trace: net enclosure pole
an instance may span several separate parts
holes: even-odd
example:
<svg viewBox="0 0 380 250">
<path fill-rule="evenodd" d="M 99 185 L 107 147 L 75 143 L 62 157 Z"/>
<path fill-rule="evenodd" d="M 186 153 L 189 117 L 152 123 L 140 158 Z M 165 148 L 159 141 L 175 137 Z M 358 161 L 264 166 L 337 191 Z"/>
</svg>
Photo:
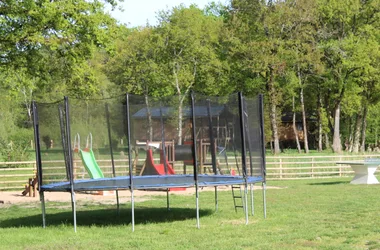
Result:
<svg viewBox="0 0 380 250">
<path fill-rule="evenodd" d="M 72 206 L 73 218 L 74 228 L 74 232 L 78 231 L 77 230 L 76 211 L 76 202 L 74 186 L 73 173 L 73 161 L 71 145 L 70 121 L 69 100 L 69 99 L 66 95 L 64 98 L 65 107 L 66 129 L 66 140 L 68 161 L 69 165 L 70 175 L 69 177 L 70 181 L 70 187 Z"/>
<path fill-rule="evenodd" d="M 39 130 L 39 122 L 37 110 L 37 106 L 35 101 L 33 101 L 32 104 L 33 116 L 33 120 L 35 144 L 35 152 L 36 158 L 38 185 L 39 192 L 41 205 L 42 213 L 42 225 L 44 229 L 46 226 L 46 212 L 45 207 L 44 192 L 41 188 L 42 184 L 42 168 L 41 155 L 40 144 L 39 135 L 40 137 Z"/>
<path fill-rule="evenodd" d="M 250 167 L 250 176 L 253 176 L 253 167 L 252 152 L 251 139 L 249 123 L 249 118 L 248 111 L 247 102 L 244 98 L 243 100 L 244 122 L 245 132 L 247 134 L 245 134 L 248 140 L 247 142 L 248 148 L 249 157 Z M 250 186 L 250 191 L 249 189 L 250 194 L 251 208 L 251 214 L 253 217 L 254 213 L 254 198 L 253 189 L 253 185 L 252 183 L 248 186 Z"/>
<path fill-rule="evenodd" d="M 133 175 L 133 170 L 132 163 L 131 158 L 132 160 L 131 143 L 131 129 L 130 112 L 130 108 L 129 95 L 127 92 L 126 97 L 126 121 L 127 135 L 128 155 L 129 176 L 130 181 L 129 186 L 130 184 L 131 198 L 131 217 L 132 223 L 131 221 L 132 227 L 132 232 L 134 232 L 135 228 L 134 199 Z"/>
<path fill-rule="evenodd" d="M 110 150 L 111 159 L 112 171 L 113 177 L 116 177 L 115 164 L 113 152 L 112 141 L 111 133 L 110 120 L 109 106 L 107 102 L 105 105 L 106 119 L 107 125 L 108 135 Z M 116 188 L 116 194 L 117 208 L 117 212 L 118 216 L 120 214 L 120 210 L 119 197 L 118 191 Z"/>
<path fill-rule="evenodd" d="M 168 168 L 166 159 L 166 155 L 165 138 L 165 129 L 163 117 L 162 107 L 162 103 L 160 103 L 160 110 L 159 108 L 160 114 L 161 133 L 161 145 L 162 155 L 164 167 L 165 175 L 168 175 Z M 167 210 L 170 210 L 170 201 L 169 192 L 169 188 L 166 189 L 167 201 Z"/>
<path fill-rule="evenodd" d="M 213 133 L 212 117 L 211 110 L 211 103 L 210 99 L 207 99 L 207 109 L 209 126 L 209 130 L 210 146 L 211 155 L 212 159 L 212 163 L 213 173 L 216 174 L 217 174 L 216 160 L 216 150 L 215 139 Z M 215 211 L 219 210 L 218 209 L 218 197 L 217 190 L 218 192 L 217 186 L 214 187 L 215 197 Z"/>
<path fill-rule="evenodd" d="M 198 167 L 197 150 L 196 129 L 196 124 L 195 117 L 196 119 L 195 112 L 195 102 L 194 93 L 192 90 L 191 95 L 191 107 L 192 127 L 193 147 L 192 153 L 193 159 L 193 171 L 195 188 L 196 198 L 196 225 L 198 229 L 200 228 L 199 209 L 199 197 L 198 176 Z"/>
<path fill-rule="evenodd" d="M 248 201 L 247 199 L 248 193 L 247 180 L 247 176 L 246 155 L 246 139 L 245 122 L 244 115 L 245 117 L 244 104 L 244 99 L 241 91 L 238 94 L 239 107 L 240 121 L 240 128 L 242 145 L 242 163 L 243 177 L 245 182 L 244 187 L 244 198 L 245 202 L 244 207 L 245 216 L 246 224 L 248 224 L 248 209 L 247 205 Z"/>
<path fill-rule="evenodd" d="M 260 118 L 260 119 L 261 145 L 261 172 L 263 179 L 264 180 L 262 184 L 263 194 L 263 204 L 264 218 L 266 218 L 266 166 L 265 141 L 264 122 L 264 113 L 263 96 L 261 93 L 258 97 L 259 106 Z"/>
</svg>

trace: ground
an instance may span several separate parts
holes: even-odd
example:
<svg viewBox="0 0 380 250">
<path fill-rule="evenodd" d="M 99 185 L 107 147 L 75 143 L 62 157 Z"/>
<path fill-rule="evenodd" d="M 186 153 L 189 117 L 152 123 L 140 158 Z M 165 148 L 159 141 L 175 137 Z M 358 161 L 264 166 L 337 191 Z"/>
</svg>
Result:
<svg viewBox="0 0 380 250">
<path fill-rule="evenodd" d="M 0 205 L 8 205 L 24 203 L 40 203 L 38 192 L 35 197 L 23 196 L 20 191 L 7 191 L 5 192 L 0 192 Z M 115 197 L 115 193 L 106 193 L 102 195 L 97 194 L 75 193 L 76 200 L 89 201 L 101 201 L 105 203 L 116 203 Z M 71 198 L 70 193 L 66 192 L 45 192 L 45 201 L 53 201 L 70 202 Z M 148 199 L 152 196 L 159 195 L 166 195 L 166 192 L 162 191 L 148 191 L 134 190 L 135 201 L 142 201 Z M 130 201 L 131 193 L 129 190 L 123 190 L 119 192 L 119 199 L 125 202 Z M 187 195 L 193 195 L 195 192 L 195 188 L 188 188 L 183 191 L 175 191 L 176 194 Z M 219 186 L 217 191 L 231 191 L 231 186 Z M 214 191 L 214 187 L 206 187 L 200 189 L 200 192 L 207 191 Z M 258 185 L 254 185 L 255 190 L 262 188 Z M 268 189 L 275 189 L 279 187 L 267 186 Z"/>
</svg>

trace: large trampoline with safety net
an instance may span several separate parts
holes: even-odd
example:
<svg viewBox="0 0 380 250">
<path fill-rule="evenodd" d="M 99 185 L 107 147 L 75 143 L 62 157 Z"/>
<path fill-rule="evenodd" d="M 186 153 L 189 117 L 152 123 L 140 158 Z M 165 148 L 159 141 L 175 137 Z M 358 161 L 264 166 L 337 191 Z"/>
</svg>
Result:
<svg viewBox="0 0 380 250">
<path fill-rule="evenodd" d="M 199 188 L 207 186 L 215 187 L 215 208 L 218 204 L 218 186 L 239 185 L 243 188 L 243 201 L 246 223 L 248 223 L 249 203 L 253 215 L 253 188 L 255 183 L 262 183 L 263 196 L 264 218 L 266 214 L 265 183 L 265 157 L 263 115 L 263 99 L 261 95 L 254 97 L 245 97 L 241 93 L 220 97 L 206 96 L 192 92 L 190 96 L 158 97 L 128 95 L 99 100 L 64 99 L 53 103 L 33 103 L 34 122 L 39 190 L 42 207 L 43 227 L 46 225 L 44 192 L 67 192 L 71 193 L 74 230 L 76 231 L 76 207 L 75 192 L 86 191 L 100 191 L 115 190 L 115 198 L 119 209 L 118 190 L 131 190 L 131 224 L 134 231 L 134 190 L 167 190 L 167 205 L 169 209 L 169 192 L 186 188 L 194 188 L 197 224 L 199 229 Z"/>
</svg>

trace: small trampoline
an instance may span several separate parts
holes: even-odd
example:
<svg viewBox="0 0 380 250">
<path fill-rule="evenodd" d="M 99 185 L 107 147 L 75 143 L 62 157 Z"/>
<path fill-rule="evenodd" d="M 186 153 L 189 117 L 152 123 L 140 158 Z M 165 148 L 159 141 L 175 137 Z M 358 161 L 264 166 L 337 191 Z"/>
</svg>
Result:
<svg viewBox="0 0 380 250">
<path fill-rule="evenodd" d="M 248 189 L 250 190 L 251 210 L 253 215 L 253 185 L 260 182 L 263 186 L 264 216 L 266 218 L 265 179 L 265 159 L 263 113 L 263 99 L 261 95 L 251 98 L 245 97 L 240 93 L 228 96 L 214 97 L 193 93 L 188 96 L 157 98 L 145 96 L 127 95 L 108 99 L 94 100 L 65 99 L 52 103 L 33 103 L 34 124 L 39 191 L 42 207 L 43 228 L 46 224 L 44 192 L 67 192 L 71 193 L 74 230 L 76 231 L 76 209 L 75 192 L 115 190 L 118 210 L 119 204 L 118 190 L 131 190 L 132 231 L 134 228 L 134 190 L 167 190 L 167 204 L 169 209 L 169 191 L 194 187 L 195 193 L 197 227 L 200 228 L 199 215 L 199 187 L 215 186 L 215 199 L 216 209 L 218 204 L 217 187 L 229 185 L 233 188 L 239 186 L 243 188 L 242 202 L 246 220 L 248 224 Z"/>
</svg>

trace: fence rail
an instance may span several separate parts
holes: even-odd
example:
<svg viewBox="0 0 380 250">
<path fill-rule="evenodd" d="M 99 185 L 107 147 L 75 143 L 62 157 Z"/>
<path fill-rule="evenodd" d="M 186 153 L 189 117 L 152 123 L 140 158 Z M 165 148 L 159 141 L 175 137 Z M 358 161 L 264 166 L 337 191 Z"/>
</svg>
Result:
<svg viewBox="0 0 380 250">
<path fill-rule="evenodd" d="M 380 158 L 380 154 L 372 154 L 368 155 L 337 155 L 315 156 L 266 156 L 266 168 L 267 180 L 283 180 L 306 179 L 329 178 L 333 178 L 349 176 L 353 176 L 353 171 L 349 165 L 336 164 L 336 162 L 346 161 L 361 160 L 368 158 Z M 34 177 L 36 173 L 36 165 L 35 161 L 24 161 L 20 162 L 0 162 L 0 190 L 22 190 L 28 182 L 28 179 Z M 44 176 L 48 177 L 51 176 L 62 178 L 63 181 L 66 175 L 65 170 L 64 161 L 45 161 L 49 166 L 44 168 Z M 76 179 L 89 178 L 80 160 L 74 160 L 74 174 Z M 116 175 L 127 175 L 128 165 L 127 159 L 115 160 L 115 165 Z M 112 175 L 111 164 L 109 160 L 97 160 L 106 177 Z M 181 172 L 183 164 L 179 163 L 174 165 L 176 171 Z M 227 164 L 220 164 L 222 172 L 228 172 Z M 237 159 L 230 157 L 227 161 L 233 162 Z M 145 159 L 139 159 L 139 163 L 142 165 Z M 380 173 L 378 169 L 376 173 Z M 193 169 L 188 167 L 189 170 Z"/>
</svg>

